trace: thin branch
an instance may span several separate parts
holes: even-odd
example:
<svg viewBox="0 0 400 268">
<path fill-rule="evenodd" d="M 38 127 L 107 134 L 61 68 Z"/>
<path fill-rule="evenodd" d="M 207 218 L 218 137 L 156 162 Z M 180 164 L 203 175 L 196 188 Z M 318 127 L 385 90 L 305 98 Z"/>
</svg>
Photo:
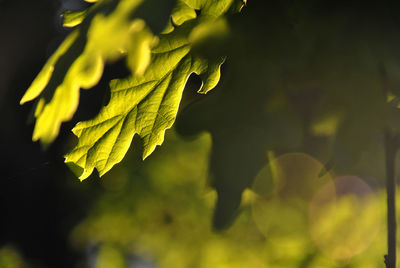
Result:
<svg viewBox="0 0 400 268">
<path fill-rule="evenodd" d="M 395 166 L 396 154 L 399 148 L 400 143 L 399 140 L 400 140 L 399 135 L 395 135 L 391 132 L 387 130 L 385 133 L 385 144 L 386 180 L 387 202 L 387 216 L 388 238 L 388 253 L 385 257 L 386 268 L 396 268 L 396 211 L 395 205 L 396 201 L 396 189 L 395 170 Z"/>
</svg>

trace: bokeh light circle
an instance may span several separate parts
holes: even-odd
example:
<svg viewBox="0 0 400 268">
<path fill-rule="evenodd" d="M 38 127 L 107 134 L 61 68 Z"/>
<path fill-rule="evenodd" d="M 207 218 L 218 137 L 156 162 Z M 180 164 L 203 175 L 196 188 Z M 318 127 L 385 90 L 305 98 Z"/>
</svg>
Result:
<svg viewBox="0 0 400 268">
<path fill-rule="evenodd" d="M 258 174 L 255 179 L 252 189 L 256 196 L 252 203 L 252 213 L 254 221 L 260 231 L 266 238 L 270 242 L 274 243 L 274 246 L 286 250 L 286 254 L 294 254 L 302 252 L 306 244 L 309 239 L 307 230 L 308 226 L 307 216 L 308 204 L 320 186 L 331 180 L 331 176 L 328 172 L 321 176 L 321 172 L 324 168 L 324 165 L 311 156 L 303 153 L 288 153 L 276 157 L 269 155 L 269 162 Z M 296 245 L 292 244 L 296 241 Z"/>
<path fill-rule="evenodd" d="M 377 234 L 381 225 L 381 218 L 378 199 L 369 185 L 361 179 L 355 176 L 343 176 L 337 178 L 321 187 L 312 199 L 309 206 L 309 228 L 312 239 L 319 249 L 327 256 L 336 260 L 347 260 L 356 255 L 364 251 L 372 242 Z"/>
</svg>

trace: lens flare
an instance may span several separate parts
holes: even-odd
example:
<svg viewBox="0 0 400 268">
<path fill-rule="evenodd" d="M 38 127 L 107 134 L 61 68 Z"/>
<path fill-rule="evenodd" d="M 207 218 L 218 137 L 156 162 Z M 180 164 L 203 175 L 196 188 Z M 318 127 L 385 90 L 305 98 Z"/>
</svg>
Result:
<svg viewBox="0 0 400 268">
<path fill-rule="evenodd" d="M 320 176 L 321 172 L 324 168 L 322 164 L 310 155 L 302 153 L 288 153 L 275 157 L 272 153 L 268 153 L 269 162 L 257 175 L 253 184 L 252 190 L 264 198 L 270 197 L 275 193 L 279 198 L 288 199 L 299 198 L 305 200 L 309 200 L 320 186 L 321 186 L 331 179 L 329 172 L 325 172 L 324 176 Z"/>
<path fill-rule="evenodd" d="M 336 260 L 347 260 L 356 255 L 362 252 L 371 244 L 378 232 L 381 224 L 381 218 L 378 199 L 369 185 L 359 178 L 355 176 L 345 176 L 336 178 L 333 182 L 329 182 L 322 186 L 312 199 L 309 208 L 309 228 L 312 239 L 319 249 L 327 256 Z"/>
<path fill-rule="evenodd" d="M 321 163 L 309 155 L 302 153 L 288 153 L 275 158 L 272 154 L 269 154 L 269 162 L 259 173 L 256 177 L 252 189 L 256 196 L 253 201 L 252 206 L 252 212 L 253 218 L 259 230 L 267 239 L 269 243 L 273 243 L 275 249 L 284 253 L 286 257 L 295 258 L 300 257 L 304 253 L 304 249 L 309 247 L 310 240 L 307 231 L 308 225 L 307 218 L 308 204 L 320 186 L 331 180 L 330 172 L 326 172 L 324 176 L 319 176 L 324 167 Z"/>
</svg>

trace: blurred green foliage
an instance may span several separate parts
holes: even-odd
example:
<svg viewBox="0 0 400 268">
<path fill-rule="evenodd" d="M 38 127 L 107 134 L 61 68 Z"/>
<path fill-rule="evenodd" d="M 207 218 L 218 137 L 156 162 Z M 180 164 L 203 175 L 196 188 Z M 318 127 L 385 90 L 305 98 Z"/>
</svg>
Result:
<svg viewBox="0 0 400 268">
<path fill-rule="evenodd" d="M 217 189 L 218 195 L 214 224 L 222 228 L 234 219 L 240 204 L 242 191 L 251 186 L 256 175 L 267 159 L 267 151 L 272 151 L 278 156 L 285 153 L 298 152 L 309 154 L 322 163 L 321 174 L 332 169 L 339 174 L 356 174 L 365 178 L 370 177 L 378 178 L 381 183 L 384 176 L 383 137 L 384 130 L 398 131 L 400 115 L 396 100 L 387 98 L 399 90 L 399 37 L 400 21 L 396 12 L 397 6 L 384 2 L 364 4 L 360 1 L 327 4 L 320 1 L 312 0 L 300 3 L 296 1 L 281 1 L 272 3 L 250 2 L 240 15 L 232 17 L 229 21 L 230 37 L 212 50 L 205 46 L 206 51 L 226 51 L 228 60 L 221 84 L 213 94 L 191 105 L 181 113 L 177 123 L 178 133 L 188 136 L 204 131 L 210 131 L 213 141 L 210 164 L 210 172 L 213 176 L 211 185 Z"/>
<path fill-rule="evenodd" d="M 303 154 L 289 155 L 275 160 L 275 168 L 281 169 L 281 175 L 268 175 L 264 170 L 260 172 L 252 189 L 244 193 L 240 215 L 230 229 L 217 234 L 213 231 L 209 219 L 213 212 L 216 194 L 207 184 L 208 158 L 211 146 L 210 136 L 206 133 L 191 141 L 184 141 L 176 136 L 173 132 L 169 132 L 164 146 L 145 164 L 136 163 L 134 153 L 128 154 L 127 161 L 103 177 L 102 184 L 105 190 L 88 216 L 71 234 L 71 243 L 83 251 L 88 247 L 95 247 L 96 267 L 127 267 L 134 258 L 146 261 L 155 267 L 344 267 L 382 267 L 386 244 L 384 223 L 385 195 L 380 191 L 375 193 L 365 182 L 355 177 L 333 179 L 329 174 L 317 187 L 309 188 L 311 184 L 303 185 L 304 192 L 296 195 L 292 190 L 279 186 L 280 190 L 263 194 L 264 188 L 260 186 L 262 182 L 274 184 L 271 180 L 281 181 L 278 185 L 283 185 L 284 180 L 299 179 L 299 185 L 318 179 L 318 167 L 323 166 L 310 156 Z M 297 165 L 305 166 L 302 178 L 290 168 Z"/>
<path fill-rule="evenodd" d="M 24 268 L 28 267 L 23 258 L 16 249 L 11 246 L 4 246 L 0 248 L 0 267 L 7 268 Z"/>
</svg>

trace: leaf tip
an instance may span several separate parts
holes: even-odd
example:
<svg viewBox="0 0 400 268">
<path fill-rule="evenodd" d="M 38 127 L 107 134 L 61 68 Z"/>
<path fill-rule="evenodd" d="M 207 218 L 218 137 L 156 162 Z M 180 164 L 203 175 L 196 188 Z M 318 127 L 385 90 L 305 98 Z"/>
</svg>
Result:
<svg viewBox="0 0 400 268">
<path fill-rule="evenodd" d="M 145 149 L 142 155 L 142 159 L 143 161 L 149 157 L 151 153 L 155 150 L 155 145 L 154 148 L 150 149 Z"/>
<path fill-rule="evenodd" d="M 21 105 L 25 104 L 27 102 L 32 100 L 32 98 L 29 93 L 29 88 L 22 97 L 19 103 Z"/>
</svg>

